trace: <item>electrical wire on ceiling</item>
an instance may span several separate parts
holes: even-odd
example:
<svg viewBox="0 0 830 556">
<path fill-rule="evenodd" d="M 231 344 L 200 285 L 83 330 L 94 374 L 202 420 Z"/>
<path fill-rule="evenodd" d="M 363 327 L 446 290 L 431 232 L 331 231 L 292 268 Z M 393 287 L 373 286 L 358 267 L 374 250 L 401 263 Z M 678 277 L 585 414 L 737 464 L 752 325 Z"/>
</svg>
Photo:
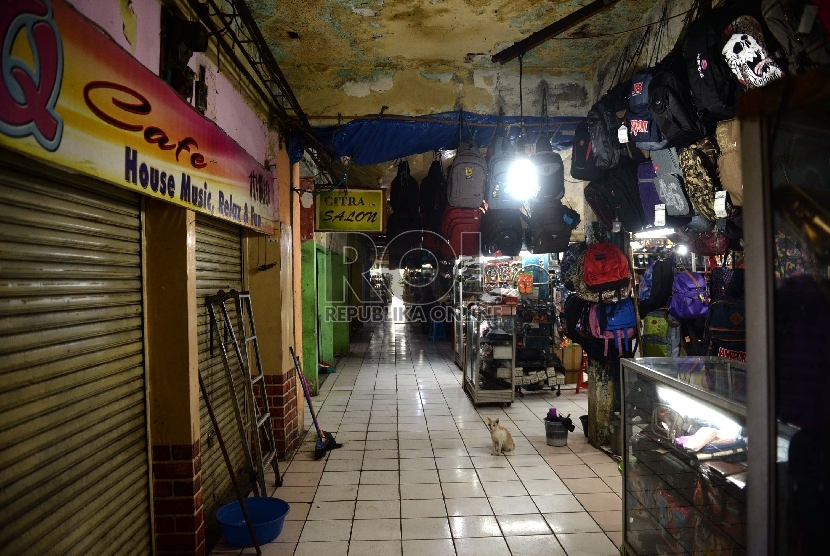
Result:
<svg viewBox="0 0 830 556">
<path fill-rule="evenodd" d="M 695 10 L 695 8 L 690 8 L 690 9 L 662 19 L 635 27 L 620 31 L 600 34 L 557 37 L 550 38 L 550 40 L 587 40 L 617 36 L 629 33 L 655 25 L 669 21 L 685 15 Z"/>
</svg>

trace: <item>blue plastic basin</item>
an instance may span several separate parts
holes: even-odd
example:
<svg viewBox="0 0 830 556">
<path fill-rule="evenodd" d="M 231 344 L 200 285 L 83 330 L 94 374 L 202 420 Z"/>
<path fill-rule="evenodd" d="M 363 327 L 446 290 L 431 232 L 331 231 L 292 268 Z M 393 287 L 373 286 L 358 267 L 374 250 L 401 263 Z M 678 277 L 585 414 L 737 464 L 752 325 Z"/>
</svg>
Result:
<svg viewBox="0 0 830 556">
<path fill-rule="evenodd" d="M 244 500 L 249 515 L 253 523 L 253 527 L 259 544 L 264 544 L 272 541 L 278 537 L 282 530 L 285 519 L 290 510 L 290 505 L 283 500 L 277 498 L 263 497 L 251 497 Z M 244 547 L 254 546 L 238 501 L 234 501 L 219 508 L 216 513 L 216 518 L 220 525 L 227 542 L 233 545 Z"/>
</svg>

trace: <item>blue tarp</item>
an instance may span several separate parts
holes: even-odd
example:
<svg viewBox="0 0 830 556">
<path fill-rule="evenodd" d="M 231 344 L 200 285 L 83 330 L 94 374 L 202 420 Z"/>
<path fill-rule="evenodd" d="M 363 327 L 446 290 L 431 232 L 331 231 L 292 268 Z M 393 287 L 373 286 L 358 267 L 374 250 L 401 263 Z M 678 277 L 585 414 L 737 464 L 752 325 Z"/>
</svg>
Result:
<svg viewBox="0 0 830 556">
<path fill-rule="evenodd" d="M 431 151 L 456 149 L 459 141 L 459 128 L 462 141 L 472 139 L 480 146 L 487 146 L 496 128 L 507 126 L 509 138 L 515 139 L 519 132 L 520 116 L 507 116 L 481 115 L 469 112 L 454 111 L 419 117 L 393 116 L 389 115 L 360 118 L 339 126 L 317 127 L 313 129 L 315 136 L 338 156 L 349 156 L 356 165 L 372 165 Z M 529 141 L 534 142 L 542 130 L 551 136 L 551 142 L 554 150 L 564 150 L 572 146 L 575 127 L 584 117 L 548 117 L 545 123 L 541 117 L 523 117 Z M 292 164 L 302 158 L 302 144 L 297 140 L 293 140 L 289 145 L 289 153 Z"/>
</svg>

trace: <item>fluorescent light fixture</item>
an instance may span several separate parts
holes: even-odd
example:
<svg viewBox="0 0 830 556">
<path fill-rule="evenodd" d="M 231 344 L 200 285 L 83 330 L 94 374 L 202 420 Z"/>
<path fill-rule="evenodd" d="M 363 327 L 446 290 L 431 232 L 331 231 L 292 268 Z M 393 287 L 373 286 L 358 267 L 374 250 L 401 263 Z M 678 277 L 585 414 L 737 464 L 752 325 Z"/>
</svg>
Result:
<svg viewBox="0 0 830 556">
<path fill-rule="evenodd" d="M 636 239 L 645 239 L 664 238 L 668 235 L 672 234 L 675 230 L 672 228 L 660 228 L 658 229 L 653 229 L 640 232 L 634 234 Z"/>
<path fill-rule="evenodd" d="M 742 426 L 726 415 L 692 398 L 681 392 L 660 386 L 656 386 L 658 397 L 671 408 L 683 416 L 691 416 L 701 420 L 719 430 L 721 438 L 736 438 L 740 436 Z"/>
<path fill-rule="evenodd" d="M 676 249 L 676 251 L 680 256 L 684 256 L 688 254 L 689 251 L 687 246 L 683 245 L 678 245 Z"/>
<path fill-rule="evenodd" d="M 635 242 L 631 242 L 630 245 L 631 249 L 636 251 L 642 248 L 642 244 L 639 242 L 633 241 Z"/>
<path fill-rule="evenodd" d="M 521 256 L 522 258 L 531 256 L 531 253 L 527 250 L 521 250 L 519 254 L 520 258 Z"/>
<path fill-rule="evenodd" d="M 526 200 L 535 196 L 538 190 L 538 183 L 537 170 L 534 164 L 527 158 L 522 157 L 515 160 L 512 164 L 508 172 L 507 181 L 505 192 L 514 199 L 521 200 Z"/>
</svg>

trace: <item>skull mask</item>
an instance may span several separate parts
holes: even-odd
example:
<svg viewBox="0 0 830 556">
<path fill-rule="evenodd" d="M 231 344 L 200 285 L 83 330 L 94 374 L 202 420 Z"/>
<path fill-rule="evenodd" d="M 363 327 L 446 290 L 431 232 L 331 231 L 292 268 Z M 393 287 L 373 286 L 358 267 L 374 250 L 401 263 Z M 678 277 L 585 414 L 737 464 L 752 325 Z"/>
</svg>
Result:
<svg viewBox="0 0 830 556">
<path fill-rule="evenodd" d="M 748 89 L 761 87 L 772 81 L 782 77 L 783 73 L 766 51 L 762 38 L 759 39 L 761 31 L 760 27 L 754 19 L 742 15 L 733 24 L 733 33 L 722 49 L 722 53 L 732 71 L 743 86 Z"/>
</svg>

